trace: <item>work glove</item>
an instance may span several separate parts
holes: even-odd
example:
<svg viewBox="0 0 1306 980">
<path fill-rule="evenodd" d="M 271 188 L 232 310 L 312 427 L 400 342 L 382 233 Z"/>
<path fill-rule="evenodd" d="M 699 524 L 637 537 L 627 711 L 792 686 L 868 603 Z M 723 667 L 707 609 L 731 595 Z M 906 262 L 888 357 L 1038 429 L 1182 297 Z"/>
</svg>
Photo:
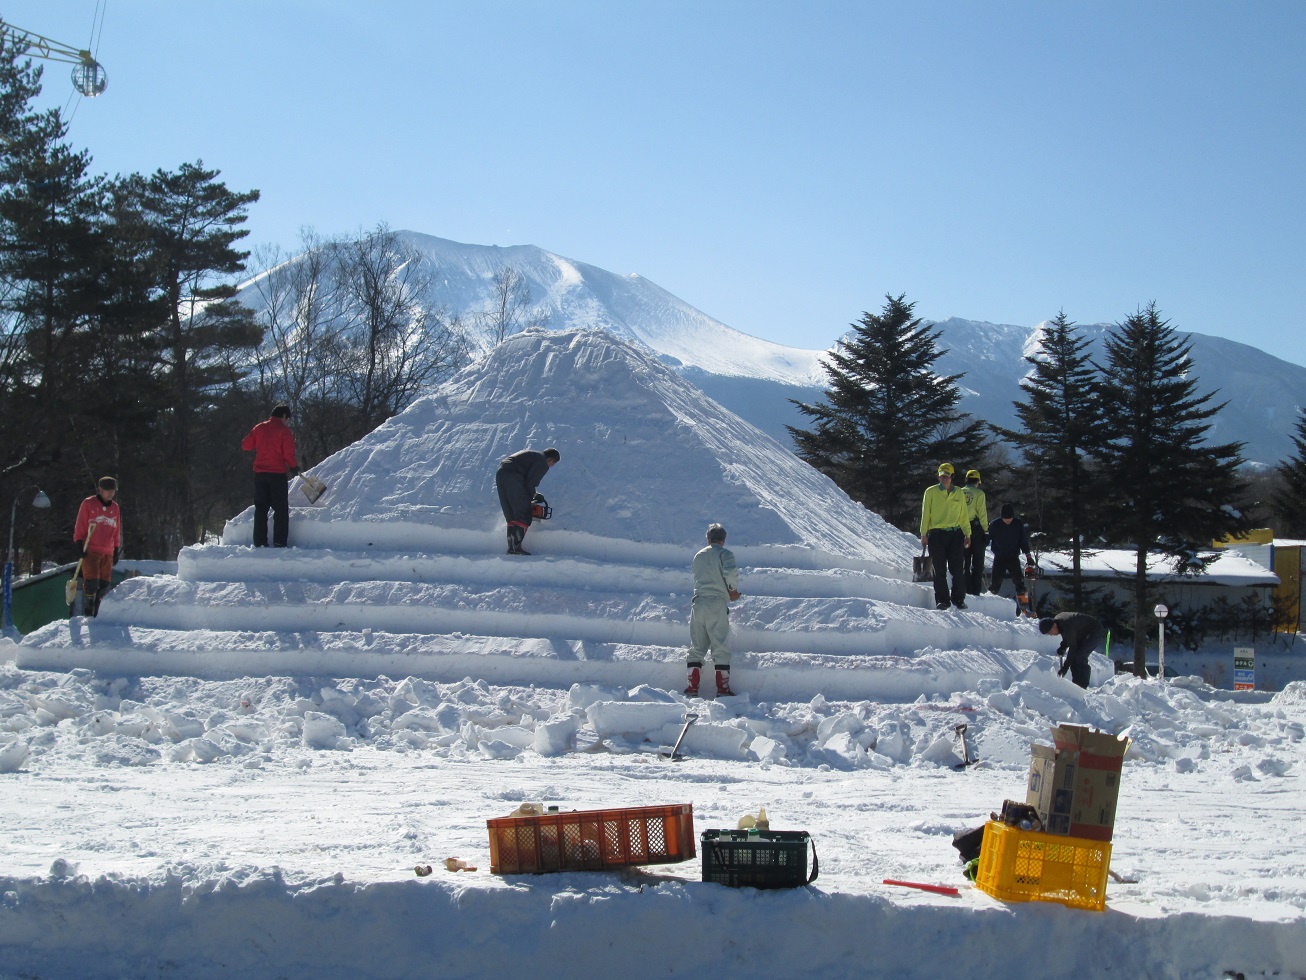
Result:
<svg viewBox="0 0 1306 980">
<path fill-rule="evenodd" d="M 121 548 L 119 547 L 114 549 L 113 553 L 112 562 L 113 565 L 117 565 L 121 557 Z"/>
<path fill-rule="evenodd" d="M 1061 677 L 1065 676 L 1069 669 L 1069 661 L 1066 662 L 1059 671 L 1057 676 Z"/>
<path fill-rule="evenodd" d="M 85 551 L 86 541 L 83 539 L 75 539 L 74 544 L 78 552 L 81 553 Z"/>
<path fill-rule="evenodd" d="M 288 477 L 293 478 L 299 475 L 300 470 L 298 466 L 293 466 L 288 468 Z"/>
</svg>

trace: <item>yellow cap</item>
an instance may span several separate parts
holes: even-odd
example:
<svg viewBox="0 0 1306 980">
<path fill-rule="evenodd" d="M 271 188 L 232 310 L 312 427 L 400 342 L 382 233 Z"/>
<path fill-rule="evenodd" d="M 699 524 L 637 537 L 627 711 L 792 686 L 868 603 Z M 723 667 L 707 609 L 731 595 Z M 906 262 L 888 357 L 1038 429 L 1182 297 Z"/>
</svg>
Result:
<svg viewBox="0 0 1306 980">
<path fill-rule="evenodd" d="M 939 464 L 938 473 L 940 475 L 946 474 L 951 475 L 954 473 L 954 469 L 953 465 L 947 462 Z"/>
<path fill-rule="evenodd" d="M 981 476 L 979 471 L 975 469 L 967 470 L 966 479 L 969 480 L 971 479 L 980 480 Z"/>
</svg>

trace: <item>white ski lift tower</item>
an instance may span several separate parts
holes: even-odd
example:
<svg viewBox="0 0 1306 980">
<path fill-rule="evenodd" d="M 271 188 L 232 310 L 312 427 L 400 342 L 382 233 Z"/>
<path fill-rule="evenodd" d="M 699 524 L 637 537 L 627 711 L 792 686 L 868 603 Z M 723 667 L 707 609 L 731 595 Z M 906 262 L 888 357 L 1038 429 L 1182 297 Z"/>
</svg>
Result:
<svg viewBox="0 0 1306 980">
<path fill-rule="evenodd" d="M 14 48 L 20 54 L 73 65 L 71 76 L 72 84 L 82 96 L 92 98 L 103 93 L 107 86 L 107 72 L 93 57 L 89 50 L 77 49 L 43 36 L 18 28 L 0 19 L 0 43 Z"/>
</svg>

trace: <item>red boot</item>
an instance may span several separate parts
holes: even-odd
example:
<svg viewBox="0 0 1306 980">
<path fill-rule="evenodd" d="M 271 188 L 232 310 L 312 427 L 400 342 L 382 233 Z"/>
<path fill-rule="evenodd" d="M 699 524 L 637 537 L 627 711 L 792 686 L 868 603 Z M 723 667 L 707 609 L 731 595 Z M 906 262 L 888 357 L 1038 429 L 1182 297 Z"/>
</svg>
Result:
<svg viewBox="0 0 1306 980">
<path fill-rule="evenodd" d="M 688 668 L 688 686 L 684 689 L 684 694 L 694 697 L 699 696 L 699 689 L 701 673 L 701 665 L 690 665 Z"/>
<path fill-rule="evenodd" d="M 733 696 L 734 692 L 730 689 L 729 682 L 729 668 L 716 668 L 716 674 L 717 696 Z"/>
</svg>

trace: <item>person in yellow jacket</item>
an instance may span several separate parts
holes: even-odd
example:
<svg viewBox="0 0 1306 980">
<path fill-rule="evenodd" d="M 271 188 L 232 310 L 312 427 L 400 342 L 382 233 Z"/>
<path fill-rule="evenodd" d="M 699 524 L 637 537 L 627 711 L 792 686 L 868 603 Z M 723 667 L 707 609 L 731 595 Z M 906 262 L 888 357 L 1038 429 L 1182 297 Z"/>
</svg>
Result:
<svg viewBox="0 0 1306 980">
<path fill-rule="evenodd" d="M 989 521 L 986 494 L 982 487 L 981 476 L 979 470 L 971 469 L 966 472 L 966 484 L 962 489 L 967 499 L 971 544 L 965 553 L 963 574 L 967 592 L 972 595 L 980 595 L 985 591 L 984 580 L 984 567 Z"/>
<path fill-rule="evenodd" d="M 923 496 L 920 531 L 922 547 L 927 549 L 933 566 L 933 582 L 937 609 L 946 610 L 953 604 L 959 609 L 965 609 L 966 584 L 963 573 L 964 556 L 971 543 L 969 507 L 965 492 L 953 486 L 954 467 L 945 461 L 938 468 L 938 483 L 927 488 Z M 951 576 L 951 593 L 947 582 Z"/>
</svg>

